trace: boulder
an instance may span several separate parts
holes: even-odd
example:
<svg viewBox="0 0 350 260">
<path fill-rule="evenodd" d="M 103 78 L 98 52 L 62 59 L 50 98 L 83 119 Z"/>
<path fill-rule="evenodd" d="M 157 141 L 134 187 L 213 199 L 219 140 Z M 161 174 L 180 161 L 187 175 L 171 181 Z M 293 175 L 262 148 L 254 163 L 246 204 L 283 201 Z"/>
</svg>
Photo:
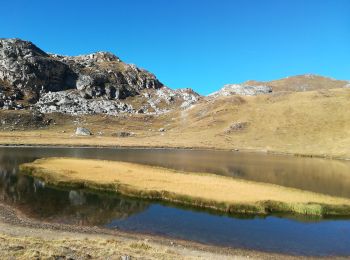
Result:
<svg viewBox="0 0 350 260">
<path fill-rule="evenodd" d="M 82 127 L 77 127 L 75 134 L 78 136 L 88 136 L 92 135 L 92 134 L 89 129 Z"/>
</svg>

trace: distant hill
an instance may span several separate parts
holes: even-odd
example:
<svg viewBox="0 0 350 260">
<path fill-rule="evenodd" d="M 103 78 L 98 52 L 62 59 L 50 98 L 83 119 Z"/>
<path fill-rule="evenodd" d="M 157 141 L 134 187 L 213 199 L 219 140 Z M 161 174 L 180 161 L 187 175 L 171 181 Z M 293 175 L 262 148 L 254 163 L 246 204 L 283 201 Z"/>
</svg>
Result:
<svg viewBox="0 0 350 260">
<path fill-rule="evenodd" d="M 297 92 L 317 90 L 327 89 L 342 88 L 350 87 L 350 81 L 342 80 L 338 80 L 327 77 L 311 74 L 307 74 L 303 75 L 299 75 L 271 81 L 262 81 L 250 80 L 240 84 L 228 84 L 224 85 L 221 89 L 209 95 L 210 98 L 222 96 L 240 95 L 245 96 L 252 96 L 264 94 L 268 94 L 274 92 L 288 91 L 293 92 Z"/>
<path fill-rule="evenodd" d="M 331 78 L 318 75 L 310 74 L 301 75 L 293 76 L 281 79 L 270 81 L 265 82 L 252 80 L 247 81 L 242 84 L 247 86 L 264 85 L 272 87 L 272 92 L 283 91 L 294 91 L 292 92 L 307 91 L 325 89 L 332 89 L 337 88 L 350 87 L 350 81 L 343 80 L 339 80 Z"/>
</svg>

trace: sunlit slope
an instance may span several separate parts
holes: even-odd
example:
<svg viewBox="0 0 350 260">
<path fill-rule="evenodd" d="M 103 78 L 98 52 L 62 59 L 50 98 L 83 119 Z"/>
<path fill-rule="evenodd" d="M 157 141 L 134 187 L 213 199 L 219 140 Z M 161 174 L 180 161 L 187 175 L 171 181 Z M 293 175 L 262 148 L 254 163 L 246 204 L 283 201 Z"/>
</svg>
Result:
<svg viewBox="0 0 350 260">
<path fill-rule="evenodd" d="M 343 80 L 338 80 L 331 78 L 318 75 L 310 74 L 303 75 L 298 75 L 284 78 L 270 81 L 266 82 L 262 82 L 251 80 L 244 83 L 244 84 L 249 85 L 266 85 L 271 86 L 274 92 L 281 91 L 308 91 L 326 89 L 342 88 L 350 85 L 349 81 Z"/>
<path fill-rule="evenodd" d="M 206 100 L 189 110 L 179 113 L 177 127 L 175 131 L 191 137 L 191 142 L 207 143 L 208 145 L 237 148 L 263 149 L 277 151 L 306 154 L 331 154 L 337 156 L 350 156 L 350 89 L 335 89 L 329 90 L 289 93 L 282 93 L 253 97 L 246 97 L 232 96 Z"/>
</svg>

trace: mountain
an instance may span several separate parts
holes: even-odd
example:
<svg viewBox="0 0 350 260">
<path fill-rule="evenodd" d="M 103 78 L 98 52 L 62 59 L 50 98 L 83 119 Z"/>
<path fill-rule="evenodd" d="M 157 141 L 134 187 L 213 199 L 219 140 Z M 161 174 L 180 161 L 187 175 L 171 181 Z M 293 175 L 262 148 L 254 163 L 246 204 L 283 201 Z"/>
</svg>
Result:
<svg viewBox="0 0 350 260">
<path fill-rule="evenodd" d="M 30 42 L 17 39 L 0 39 L 0 106 L 4 109 L 18 109 L 34 107 L 43 112 L 60 112 L 72 114 L 79 114 L 108 113 L 112 114 L 124 112 L 151 112 L 158 113 L 166 111 L 179 105 L 186 106 L 197 100 L 200 95 L 189 89 L 171 90 L 162 84 L 155 75 L 134 65 L 122 62 L 120 58 L 109 52 L 97 52 L 92 54 L 76 56 L 66 56 L 46 53 Z"/>
<path fill-rule="evenodd" d="M 51 113 L 56 112 L 74 115 L 91 114 L 100 114 L 117 115 L 121 113 L 135 113 L 160 114 L 176 109 L 184 109 L 190 107 L 203 98 L 191 89 L 180 89 L 174 90 L 167 87 L 158 80 L 155 75 L 132 64 L 127 64 L 114 54 L 107 52 L 98 52 L 86 55 L 68 56 L 46 53 L 31 42 L 18 39 L 0 39 L 0 109 L 7 110 L 31 109 L 43 113 Z M 228 84 L 208 97 L 210 99 L 231 95 L 251 96 L 281 92 L 295 92 L 339 88 L 350 87 L 350 81 L 339 80 L 311 74 L 288 77 L 283 79 L 264 82 L 251 80 L 240 84 Z"/>
</svg>

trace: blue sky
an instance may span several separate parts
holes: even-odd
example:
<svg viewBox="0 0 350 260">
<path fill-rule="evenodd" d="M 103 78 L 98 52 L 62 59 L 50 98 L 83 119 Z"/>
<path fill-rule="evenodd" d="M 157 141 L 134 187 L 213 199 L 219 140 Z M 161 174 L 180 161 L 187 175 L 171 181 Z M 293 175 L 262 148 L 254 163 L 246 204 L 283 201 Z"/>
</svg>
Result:
<svg viewBox="0 0 350 260">
<path fill-rule="evenodd" d="M 239 83 L 250 79 L 263 80 L 270 80 L 298 74 L 313 73 L 341 79 L 350 79 L 350 0 L 118 0 L 81 1 L 75 0 L 45 1 L 4 0 L 1 4 L 0 29 L 0 38 L 16 37 L 32 41 L 47 52 L 70 55 L 83 54 L 101 50 L 113 52 L 126 62 L 136 64 L 154 73 L 165 84 L 173 88 L 190 87 L 204 95 L 216 90 L 226 83 Z"/>
</svg>

